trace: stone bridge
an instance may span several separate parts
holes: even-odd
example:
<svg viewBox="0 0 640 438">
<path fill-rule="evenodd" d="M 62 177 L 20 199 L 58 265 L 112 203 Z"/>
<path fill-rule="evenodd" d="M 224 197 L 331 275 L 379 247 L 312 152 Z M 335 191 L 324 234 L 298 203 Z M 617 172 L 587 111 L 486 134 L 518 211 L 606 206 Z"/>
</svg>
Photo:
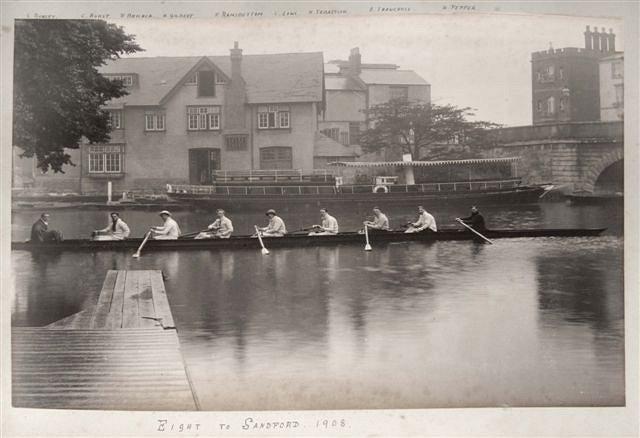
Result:
<svg viewBox="0 0 640 438">
<path fill-rule="evenodd" d="M 518 173 L 526 183 L 542 183 L 551 182 L 563 188 L 565 192 L 578 191 L 622 191 L 623 177 L 623 155 L 624 145 L 622 120 L 613 122 L 575 122 L 503 128 L 498 131 L 500 146 L 486 150 L 483 154 L 487 157 L 520 156 L 522 160 L 518 167 Z"/>
</svg>

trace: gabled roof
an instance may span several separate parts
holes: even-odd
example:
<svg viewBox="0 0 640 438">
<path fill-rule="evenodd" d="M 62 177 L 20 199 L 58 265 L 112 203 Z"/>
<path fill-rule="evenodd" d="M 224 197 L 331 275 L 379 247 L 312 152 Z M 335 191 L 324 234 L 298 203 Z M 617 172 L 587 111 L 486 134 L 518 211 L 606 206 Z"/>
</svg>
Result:
<svg viewBox="0 0 640 438">
<path fill-rule="evenodd" d="M 319 52 L 312 53 L 299 53 L 256 55 L 243 55 L 241 64 L 242 76 L 246 84 L 247 103 L 270 103 L 321 102 L 323 98 L 323 55 Z M 142 58 L 121 58 L 111 62 L 100 68 L 102 74 L 120 74 L 129 73 L 136 74 L 138 78 L 137 83 L 129 90 L 131 94 L 107 103 L 111 107 L 120 105 L 159 105 L 165 96 L 182 81 L 195 65 L 205 59 L 209 61 L 227 77 L 231 77 L 231 62 L 229 56 L 209 56 L 205 57 L 164 57 Z"/>
<path fill-rule="evenodd" d="M 377 84 L 392 85 L 430 85 L 423 78 L 413 71 L 409 70 L 383 69 L 375 68 L 377 69 L 362 69 L 360 73 L 359 77 L 364 83 L 373 85 Z"/>
</svg>

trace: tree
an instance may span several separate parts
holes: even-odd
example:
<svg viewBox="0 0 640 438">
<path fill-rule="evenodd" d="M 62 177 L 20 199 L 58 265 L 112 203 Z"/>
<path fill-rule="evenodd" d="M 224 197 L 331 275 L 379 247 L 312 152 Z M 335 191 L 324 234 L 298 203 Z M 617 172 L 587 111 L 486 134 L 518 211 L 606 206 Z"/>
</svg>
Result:
<svg viewBox="0 0 640 438">
<path fill-rule="evenodd" d="M 450 105 L 422 104 L 401 99 L 397 99 L 373 106 L 365 111 L 370 127 L 361 134 L 359 142 L 365 152 L 373 152 L 384 149 L 408 153 L 416 160 L 434 160 L 444 158 L 459 158 L 472 155 L 475 146 L 496 144 L 496 139 L 493 130 L 500 125 L 483 121 L 470 121 L 469 118 L 475 115 L 471 108 L 460 108 Z"/>
<path fill-rule="evenodd" d="M 121 81 L 110 81 L 98 72 L 97 67 L 124 54 L 129 54 L 142 50 L 131 35 L 127 35 L 121 27 L 98 20 L 16 20 L 14 56 L 14 93 L 13 144 L 23 150 L 22 156 L 31 157 L 36 156 L 38 166 L 43 172 L 51 168 L 56 172 L 61 172 L 64 165 L 74 165 L 64 148 L 77 149 L 83 136 L 91 143 L 105 142 L 109 140 L 109 115 L 101 107 L 111 99 L 121 97 L 128 94 Z"/>
</svg>

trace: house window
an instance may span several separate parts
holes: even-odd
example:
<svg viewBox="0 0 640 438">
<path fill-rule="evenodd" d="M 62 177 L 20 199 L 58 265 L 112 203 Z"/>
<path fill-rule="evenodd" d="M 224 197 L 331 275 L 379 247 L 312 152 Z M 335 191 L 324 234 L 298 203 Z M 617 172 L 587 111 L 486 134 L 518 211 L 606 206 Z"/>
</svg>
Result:
<svg viewBox="0 0 640 438">
<path fill-rule="evenodd" d="M 340 132 L 340 143 L 344 145 L 349 145 L 349 133 L 347 132 Z"/>
<path fill-rule="evenodd" d="M 215 97 L 215 71 L 210 71 L 204 70 L 198 72 L 197 76 L 198 96 L 201 97 Z"/>
<path fill-rule="evenodd" d="M 408 87 L 390 87 L 390 99 L 393 100 L 408 100 Z"/>
<path fill-rule="evenodd" d="M 339 142 L 340 136 L 340 129 L 338 128 L 326 128 L 321 131 L 321 133 L 337 142 Z"/>
<path fill-rule="evenodd" d="M 89 163 L 89 173 L 93 174 L 114 173 L 123 173 L 124 149 L 124 145 L 95 145 L 89 147 L 88 159 Z"/>
<path fill-rule="evenodd" d="M 614 62 L 612 62 L 611 67 L 612 73 L 612 77 L 615 78 L 622 78 L 623 76 L 623 63 L 618 61 Z"/>
<path fill-rule="evenodd" d="M 552 96 L 547 99 L 547 114 L 555 114 L 555 98 Z"/>
<path fill-rule="evenodd" d="M 188 125 L 187 123 L 188 130 L 220 130 L 220 106 L 201 106 L 199 107 L 187 107 L 187 111 Z"/>
<path fill-rule="evenodd" d="M 355 123 L 351 122 L 353 123 L 349 123 L 349 144 L 353 145 L 354 144 L 358 144 L 359 139 L 360 135 L 360 125 L 359 123 Z"/>
<path fill-rule="evenodd" d="M 165 114 L 158 112 L 150 112 L 145 114 L 145 131 L 165 131 Z"/>
<path fill-rule="evenodd" d="M 226 82 L 223 76 L 219 74 L 216 73 L 215 78 L 216 78 L 215 83 L 218 84 L 225 84 Z"/>
<path fill-rule="evenodd" d="M 616 100 L 616 106 L 620 107 L 624 105 L 624 88 L 623 84 L 616 84 L 615 86 Z"/>
<path fill-rule="evenodd" d="M 289 106 L 283 105 L 271 105 L 267 106 L 258 106 L 258 129 L 290 128 L 290 110 Z"/>
<path fill-rule="evenodd" d="M 559 79 L 563 80 L 564 78 L 564 71 L 563 67 L 559 67 L 558 72 Z"/>
<path fill-rule="evenodd" d="M 113 81 L 121 81 L 123 85 L 128 87 L 133 85 L 133 75 L 106 75 L 107 78 Z"/>
<path fill-rule="evenodd" d="M 289 147 L 268 147 L 260 149 L 260 169 L 292 169 L 292 149 Z"/>
<path fill-rule="evenodd" d="M 542 101 L 538 100 L 537 103 L 537 112 L 542 112 Z"/>
<path fill-rule="evenodd" d="M 229 135 L 231 136 L 226 136 L 225 140 L 226 150 L 229 151 L 247 151 L 247 135 Z"/>
<path fill-rule="evenodd" d="M 111 110 L 113 111 L 108 111 L 109 115 L 110 122 L 110 127 L 112 130 L 117 129 L 122 129 L 123 124 L 122 123 L 122 111 L 120 110 Z"/>
<path fill-rule="evenodd" d="M 198 72 L 194 73 L 187 78 L 185 82 L 185 85 L 196 85 L 197 83 L 197 73 Z"/>
</svg>

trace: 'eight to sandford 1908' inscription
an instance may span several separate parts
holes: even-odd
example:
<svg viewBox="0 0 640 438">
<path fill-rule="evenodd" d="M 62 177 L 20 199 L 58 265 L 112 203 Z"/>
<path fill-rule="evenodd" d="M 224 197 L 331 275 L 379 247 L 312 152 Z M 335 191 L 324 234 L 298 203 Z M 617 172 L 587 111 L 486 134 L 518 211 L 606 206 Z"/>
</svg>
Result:
<svg viewBox="0 0 640 438">
<path fill-rule="evenodd" d="M 349 427 L 345 419 L 341 418 L 320 418 L 313 422 L 305 424 L 298 420 L 288 419 L 266 420 L 253 417 L 246 417 L 238 424 L 225 423 L 219 422 L 215 428 L 219 431 L 227 432 L 234 431 L 245 431 L 247 432 L 261 430 L 297 430 L 311 428 L 319 430 L 334 430 L 345 429 Z M 195 433 L 203 431 L 207 428 L 201 423 L 171 421 L 167 419 L 157 419 L 157 423 L 156 432 L 162 432 L 185 433 Z"/>
</svg>

